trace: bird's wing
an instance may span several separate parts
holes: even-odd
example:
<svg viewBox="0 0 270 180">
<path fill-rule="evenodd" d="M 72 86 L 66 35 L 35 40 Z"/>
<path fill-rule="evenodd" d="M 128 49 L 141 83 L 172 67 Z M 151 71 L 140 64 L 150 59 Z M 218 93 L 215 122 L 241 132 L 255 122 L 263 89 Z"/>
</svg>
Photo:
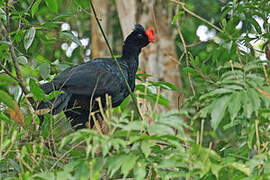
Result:
<svg viewBox="0 0 270 180">
<path fill-rule="evenodd" d="M 64 71 L 58 76 L 54 79 L 53 83 L 57 90 L 61 90 L 67 91 L 73 94 L 91 96 L 94 92 L 94 96 L 100 96 L 106 94 L 106 93 L 112 96 L 117 96 L 118 92 L 120 97 L 122 91 L 126 86 L 123 78 L 115 64 L 111 61 L 110 63 L 96 62 L 81 65 L 68 69 Z M 127 69 L 126 71 L 127 66 L 122 66 L 123 71 L 127 79 L 128 78 Z"/>
</svg>

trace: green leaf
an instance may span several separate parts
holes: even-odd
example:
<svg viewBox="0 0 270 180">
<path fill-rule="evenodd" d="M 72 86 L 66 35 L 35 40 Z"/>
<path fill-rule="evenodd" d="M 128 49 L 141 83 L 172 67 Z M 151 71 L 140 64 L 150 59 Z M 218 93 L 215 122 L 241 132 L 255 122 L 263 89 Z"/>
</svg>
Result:
<svg viewBox="0 0 270 180">
<path fill-rule="evenodd" d="M 48 63 L 44 63 L 39 66 L 40 72 L 40 74 L 43 79 L 47 79 L 48 75 L 49 76 L 51 69 L 50 65 Z"/>
<path fill-rule="evenodd" d="M 73 16 L 75 15 L 69 14 L 64 14 L 54 17 L 54 19 L 52 20 L 64 19 L 64 18 Z"/>
<path fill-rule="evenodd" d="M 0 114 L 0 120 L 6 121 L 10 120 L 9 119 L 5 114 L 1 113 Z"/>
<path fill-rule="evenodd" d="M 206 94 L 203 95 L 198 99 L 201 100 L 214 96 L 216 96 L 228 93 L 235 92 L 231 89 L 221 88 L 217 89 L 216 89 Z"/>
<path fill-rule="evenodd" d="M 216 130 L 218 126 L 225 114 L 229 100 L 231 99 L 231 96 L 224 96 L 220 98 L 215 102 L 215 104 L 213 110 L 211 113 L 211 127 L 215 129 L 213 130 Z"/>
<path fill-rule="evenodd" d="M 153 143 L 151 143 L 147 140 L 143 141 L 141 143 L 141 149 L 145 156 L 146 157 L 148 157 L 151 152 L 151 146 L 153 146 Z"/>
<path fill-rule="evenodd" d="M 161 135 L 175 134 L 173 133 L 175 133 L 173 129 L 171 127 L 161 124 L 154 124 L 149 127 L 149 132 L 154 133 Z"/>
<path fill-rule="evenodd" d="M 5 22 L 6 20 L 6 15 L 5 11 L 1 8 L 0 9 L 0 18 L 4 20 Z"/>
<path fill-rule="evenodd" d="M 121 166 L 124 163 L 126 155 L 115 155 L 117 156 L 112 156 L 108 159 L 107 166 L 108 164 L 108 169 L 111 173 L 110 172 L 110 177 L 112 177 L 115 173 Z"/>
<path fill-rule="evenodd" d="M 231 96 L 231 101 L 228 106 L 228 110 L 230 114 L 232 122 L 236 117 L 241 108 L 241 96 L 239 92 L 237 92 L 235 93 Z"/>
<path fill-rule="evenodd" d="M 32 17 L 34 17 L 35 14 L 38 10 L 39 5 L 41 1 L 42 0 L 39 0 L 35 1 L 35 2 L 32 7 L 31 12 Z"/>
<path fill-rule="evenodd" d="M 179 88 L 169 82 L 163 81 L 153 82 L 155 81 L 146 81 L 148 82 L 155 86 L 159 86 L 164 89 L 172 90 L 176 91 L 180 89 Z"/>
<path fill-rule="evenodd" d="M 179 11 L 173 18 L 172 22 L 170 23 L 173 24 L 174 24 L 179 17 L 180 15 L 184 14 L 184 11 Z"/>
<path fill-rule="evenodd" d="M 2 90 L 0 90 L 0 102 L 4 103 L 5 105 L 13 109 L 14 109 L 14 100 L 13 99 L 9 94 Z"/>
<path fill-rule="evenodd" d="M 252 106 L 252 111 L 253 111 L 257 112 L 258 110 L 261 106 L 260 107 L 261 101 L 259 96 L 259 92 L 257 90 L 253 89 L 249 89 L 247 92 L 249 98 L 253 107 Z"/>
<path fill-rule="evenodd" d="M 226 166 L 232 167 L 236 169 L 237 169 L 242 172 L 248 176 L 251 174 L 251 170 L 245 165 L 237 162 L 232 162 L 234 163 L 228 163 Z"/>
<path fill-rule="evenodd" d="M 57 0 L 45 0 L 45 2 L 47 6 L 51 11 L 52 9 L 52 12 L 58 13 L 58 7 Z"/>
<path fill-rule="evenodd" d="M 241 93 L 241 100 L 243 105 L 244 115 L 248 118 L 250 118 L 252 114 L 253 110 L 252 111 L 252 106 L 250 98 L 248 96 L 247 92 L 243 92 L 245 93 Z"/>
<path fill-rule="evenodd" d="M 0 41 L 0 45 L 1 44 L 9 45 L 10 47 L 11 43 L 7 41 Z M 1 8 L 0 7 L 0 9 L 1 9 Z"/>
<path fill-rule="evenodd" d="M 124 158 L 123 162 L 124 162 L 121 167 L 121 172 L 123 173 L 124 177 L 125 178 L 128 174 L 133 167 L 134 169 L 134 167 L 136 163 L 137 157 L 133 155 L 128 155 Z"/>
<path fill-rule="evenodd" d="M 78 45 L 82 47 L 82 44 L 80 40 L 75 36 L 71 33 L 67 32 L 62 32 L 61 34 L 71 41 L 76 43 Z"/>
<path fill-rule="evenodd" d="M 26 34 L 24 38 L 24 46 L 26 50 L 28 50 L 32 43 L 35 37 L 36 31 L 35 27 L 31 27 L 26 33 Z"/>
<path fill-rule="evenodd" d="M 192 74 L 195 73 L 196 73 L 198 72 L 194 69 L 190 67 L 185 67 L 185 69 L 184 67 L 182 71 L 188 73 L 188 72 Z"/>
<path fill-rule="evenodd" d="M 24 56 L 19 56 L 18 58 L 17 56 L 17 61 L 19 64 L 26 65 L 28 62 L 27 58 Z"/>
<path fill-rule="evenodd" d="M 33 93 L 35 101 L 36 100 L 41 99 L 45 99 L 45 93 L 43 91 L 36 83 L 33 79 L 30 79 L 29 85 L 30 87 L 30 91 Z"/>
<path fill-rule="evenodd" d="M 257 33 L 262 34 L 261 28 L 259 24 L 254 18 L 250 17 L 249 20 L 257 32 Z"/>
<path fill-rule="evenodd" d="M 9 84 L 13 83 L 17 83 L 18 82 L 9 76 L 4 74 L 3 74 L 1 75 L 0 76 L 0 82 L 3 83 Z"/>
<path fill-rule="evenodd" d="M 136 164 L 135 169 L 134 167 L 134 171 L 135 179 L 137 180 L 141 180 L 145 178 L 146 174 L 146 172 L 145 163 L 141 161 L 138 161 Z"/>
</svg>

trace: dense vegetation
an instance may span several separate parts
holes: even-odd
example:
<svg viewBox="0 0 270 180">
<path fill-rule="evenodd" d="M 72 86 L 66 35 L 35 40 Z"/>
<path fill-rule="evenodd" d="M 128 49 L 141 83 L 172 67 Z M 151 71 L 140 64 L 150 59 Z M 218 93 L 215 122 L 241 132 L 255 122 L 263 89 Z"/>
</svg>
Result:
<svg viewBox="0 0 270 180">
<path fill-rule="evenodd" d="M 270 4 L 268 0 L 253 1 L 249 0 L 220 2 L 209 0 L 199 1 L 191 0 L 185 2 L 171 1 L 165 2 L 179 7 L 170 20 L 172 28 L 177 30 L 179 36 L 171 44 L 176 46 L 179 59 L 179 67 L 182 83 L 179 109 L 160 112 L 159 106 L 168 107 L 170 103 L 159 89 L 170 91 L 177 91 L 181 88 L 164 81 L 147 81 L 137 84 L 136 91 L 137 98 L 143 98 L 146 105 L 152 107 L 144 112 L 141 120 L 137 113 L 131 98 L 127 98 L 120 107 L 114 109 L 108 108 L 104 113 L 104 122 L 93 129 L 85 129 L 74 132 L 65 118 L 63 113 L 56 116 L 44 114 L 45 124 L 39 128 L 39 117 L 27 100 L 26 95 L 31 93 L 35 101 L 52 99 L 59 91 L 46 96 L 37 85 L 45 81 L 49 81 L 59 72 L 68 67 L 83 62 L 83 59 L 88 58 L 85 54 L 86 49 L 77 36 L 70 31 L 61 31 L 61 25 L 67 22 L 77 29 L 81 37 L 89 37 L 90 31 L 87 22 L 91 15 L 89 1 L 71 1 L 67 3 L 69 7 L 60 0 L 38 0 L 8 1 L 0 0 L 0 145 L 0 179 L 120 179 L 124 178 L 151 179 L 270 179 L 270 89 L 269 70 L 270 50 L 269 40 L 270 36 L 269 16 L 270 12 Z M 113 26 L 111 39 L 116 40 L 111 43 L 114 51 L 119 54 L 119 46 L 122 40 L 118 38 L 120 29 L 117 15 L 112 13 Z M 214 37 L 201 41 L 196 34 L 197 27 L 202 24 L 208 27 L 208 31 L 216 32 Z M 74 43 L 78 46 L 68 58 L 61 46 L 65 42 Z M 142 79 L 151 75 L 139 73 L 137 78 Z"/>
</svg>

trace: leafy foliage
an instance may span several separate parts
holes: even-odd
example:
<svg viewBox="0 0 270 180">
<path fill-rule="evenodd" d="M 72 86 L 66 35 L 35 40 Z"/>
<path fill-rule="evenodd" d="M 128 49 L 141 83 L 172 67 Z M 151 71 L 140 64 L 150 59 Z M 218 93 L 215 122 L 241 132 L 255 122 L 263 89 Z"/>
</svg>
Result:
<svg viewBox="0 0 270 180">
<path fill-rule="evenodd" d="M 179 7 L 179 11 L 170 16 L 173 31 L 180 25 L 186 47 L 180 38 L 176 38 L 175 43 L 180 59 L 180 74 L 182 78 L 182 89 L 163 81 L 143 81 L 151 75 L 138 73 L 136 78 L 141 82 L 136 87 L 137 98 L 142 98 L 141 110 L 146 110 L 143 121 L 138 119 L 128 98 L 116 109 L 108 108 L 104 114 L 104 126 L 96 125 L 96 129 L 86 129 L 74 132 L 62 113 L 56 116 L 45 114 L 43 127 L 39 127 L 39 117 L 29 106 L 29 101 L 22 93 L 22 84 L 26 85 L 26 90 L 31 92 L 31 97 L 36 101 L 48 101 L 62 92 L 53 92 L 47 96 L 39 87 L 39 81 L 50 81 L 59 72 L 72 65 L 80 63 L 84 53 L 82 41 L 69 30 L 61 32 L 60 25 L 67 21 L 79 31 L 79 37 L 90 35 L 88 23 L 90 14 L 85 13 L 89 5 L 88 0 L 65 2 L 61 0 L 9 1 L 0 1 L 0 38 L 0 175 L 0 179 L 118 179 L 123 178 L 146 179 L 270 179 L 269 131 L 270 114 L 269 61 L 260 58 L 266 50 L 269 40 L 269 22 L 270 5 L 268 1 L 230 1 L 222 5 L 217 1 L 206 0 L 199 3 L 193 0 L 178 4 L 174 1 L 162 3 Z M 160 94 L 160 89 L 183 92 L 183 99 L 178 110 L 159 112 L 158 104 L 165 108 L 171 106 L 165 94 Z M 215 27 L 216 37 L 205 42 L 199 42 L 196 31 L 200 24 L 205 24 L 210 30 Z M 69 58 L 60 46 L 64 43 L 74 43 L 78 47 Z M 18 63 L 22 76 L 18 77 L 18 70 L 14 62 Z M 119 33 L 119 27 L 112 30 L 112 35 Z M 112 17 L 113 23 L 119 23 L 116 17 Z M 198 13 L 195 17 L 190 11 Z M 235 28 L 241 23 L 242 27 Z"/>
</svg>

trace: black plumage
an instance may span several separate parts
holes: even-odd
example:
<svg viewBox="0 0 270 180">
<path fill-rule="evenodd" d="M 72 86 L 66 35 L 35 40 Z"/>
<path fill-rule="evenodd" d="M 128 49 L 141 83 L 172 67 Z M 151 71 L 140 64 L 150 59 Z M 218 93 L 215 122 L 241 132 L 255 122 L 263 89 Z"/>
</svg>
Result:
<svg viewBox="0 0 270 180">
<path fill-rule="evenodd" d="M 56 77 L 51 82 L 41 85 L 41 89 L 47 94 L 55 90 L 60 90 L 64 92 L 49 102 L 41 102 L 38 109 L 51 108 L 52 114 L 56 114 L 64 110 L 65 115 L 71 120 L 71 125 L 76 129 L 84 128 L 89 119 L 89 113 L 100 110 L 98 105 L 94 99 L 101 97 L 102 106 L 105 107 L 106 103 L 106 93 L 111 97 L 112 106 L 115 107 L 121 104 L 124 99 L 130 94 L 124 80 L 115 62 L 112 58 L 97 58 L 84 64 L 73 66 L 65 70 Z M 126 39 L 124 43 L 121 57 L 116 59 L 120 65 L 132 91 L 134 91 L 135 85 L 135 77 L 139 62 L 138 57 L 143 47 L 147 46 L 150 42 L 154 41 L 154 36 L 152 28 L 146 31 L 142 28 L 144 27 L 138 24 L 130 35 Z M 90 110 L 90 103 L 92 108 Z M 89 122 L 93 125 L 93 122 Z"/>
</svg>

